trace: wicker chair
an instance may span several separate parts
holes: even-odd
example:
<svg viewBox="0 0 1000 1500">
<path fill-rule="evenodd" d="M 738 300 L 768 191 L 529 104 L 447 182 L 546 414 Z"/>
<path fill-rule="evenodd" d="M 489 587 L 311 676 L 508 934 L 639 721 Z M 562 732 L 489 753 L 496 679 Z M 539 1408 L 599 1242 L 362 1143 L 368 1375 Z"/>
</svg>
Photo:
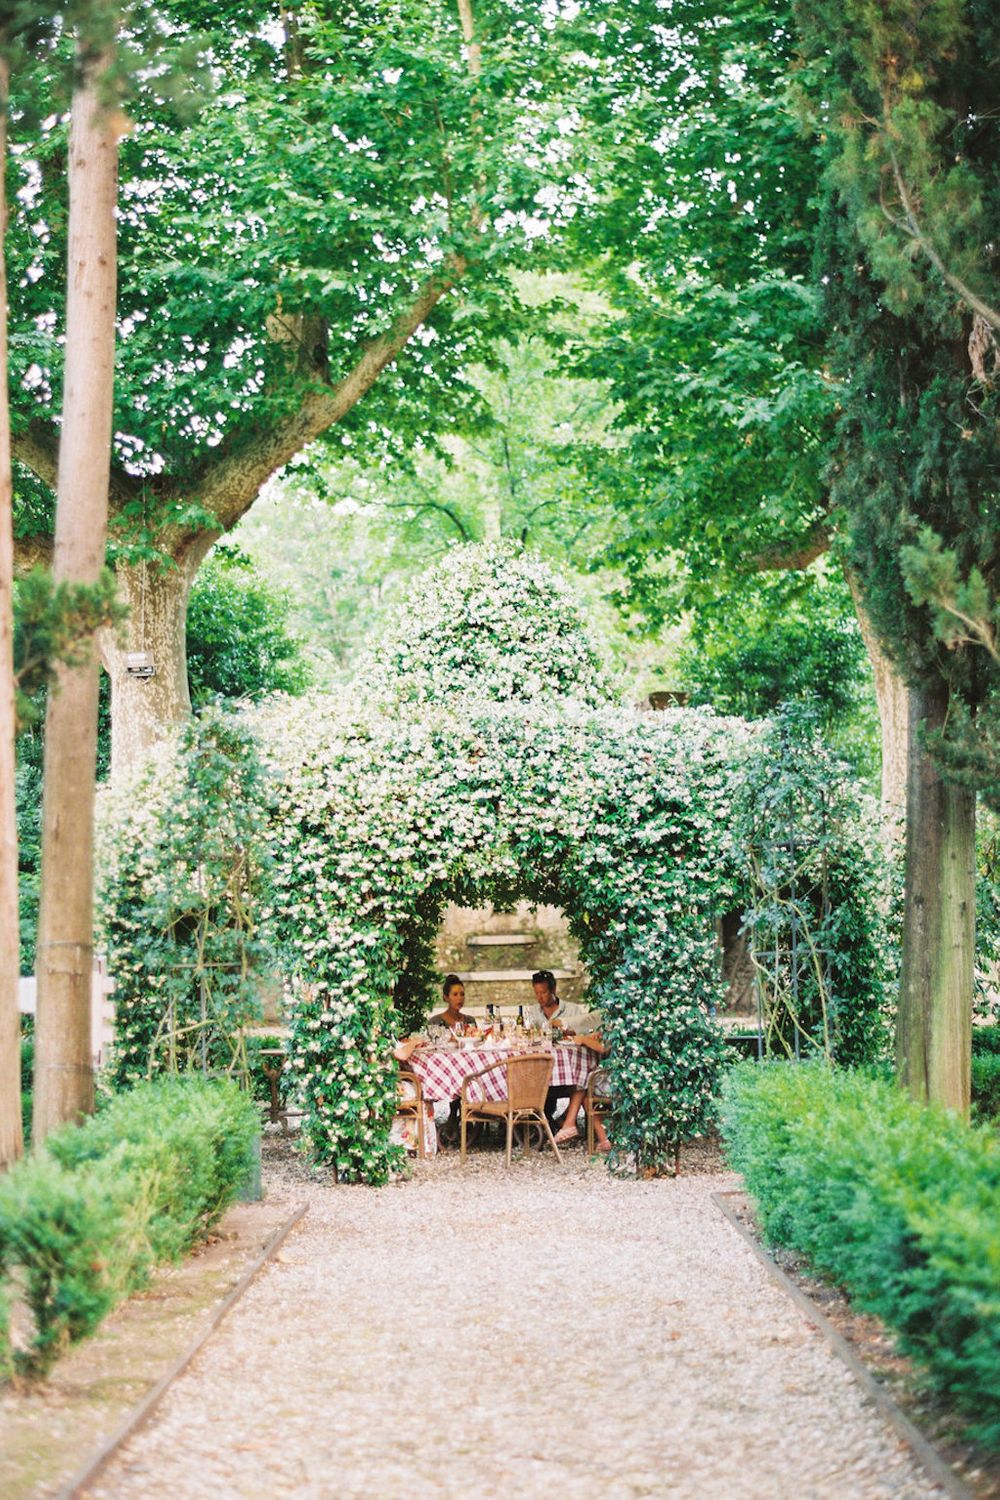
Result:
<svg viewBox="0 0 1000 1500">
<path fill-rule="evenodd" d="M 545 1115 L 544 1108 L 553 1065 L 550 1054 L 529 1054 L 496 1061 L 463 1081 L 461 1095 L 461 1158 L 465 1161 L 467 1124 L 471 1121 L 506 1121 L 506 1165 L 510 1168 L 514 1126 L 520 1124 L 538 1124 L 544 1129 L 558 1161 L 562 1165 L 562 1158 Z M 506 1074 L 507 1098 L 501 1101 L 471 1100 L 468 1096 L 469 1085 L 498 1069 L 504 1069 Z"/>
<path fill-rule="evenodd" d="M 423 1161 L 425 1152 L 424 1127 L 425 1116 L 421 1080 L 415 1073 L 401 1070 L 397 1082 L 397 1097 L 395 1111 L 397 1116 L 416 1119 L 417 1125 L 418 1160 Z"/>
<path fill-rule="evenodd" d="M 613 1102 L 609 1090 L 609 1079 L 606 1069 L 599 1067 L 591 1072 L 587 1081 L 586 1104 L 587 1151 L 589 1156 L 595 1153 L 595 1134 L 593 1122 L 596 1114 L 603 1118 L 613 1111 Z"/>
</svg>

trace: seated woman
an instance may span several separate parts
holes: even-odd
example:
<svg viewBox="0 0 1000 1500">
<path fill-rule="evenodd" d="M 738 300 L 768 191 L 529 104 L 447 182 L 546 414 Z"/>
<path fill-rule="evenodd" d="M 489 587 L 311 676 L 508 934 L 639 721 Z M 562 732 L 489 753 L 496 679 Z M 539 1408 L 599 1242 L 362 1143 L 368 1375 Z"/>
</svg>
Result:
<svg viewBox="0 0 1000 1500">
<path fill-rule="evenodd" d="M 429 1018 L 427 1025 L 443 1025 L 452 1030 L 457 1027 L 475 1026 L 477 1020 L 471 1015 L 463 1012 L 461 1008 L 465 998 L 464 985 L 456 974 L 448 974 L 443 981 L 442 990 L 445 1006 L 443 1011 Z M 460 1100 L 452 1100 L 447 1123 L 440 1132 L 439 1139 L 442 1145 L 457 1145 L 459 1129 Z"/>
<path fill-rule="evenodd" d="M 444 1025 L 451 1029 L 457 1026 L 475 1025 L 475 1018 L 469 1014 L 463 1013 L 461 1008 L 465 998 L 464 986 L 456 974 L 448 974 L 443 981 L 442 991 L 445 1002 L 445 1010 L 431 1017 L 427 1025 Z"/>
</svg>

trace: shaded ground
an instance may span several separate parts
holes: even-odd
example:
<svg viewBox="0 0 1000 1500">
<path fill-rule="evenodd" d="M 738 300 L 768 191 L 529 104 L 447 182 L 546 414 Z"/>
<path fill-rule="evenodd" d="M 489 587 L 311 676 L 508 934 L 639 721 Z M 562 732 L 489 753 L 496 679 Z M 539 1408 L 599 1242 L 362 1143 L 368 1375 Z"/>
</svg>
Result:
<svg viewBox="0 0 1000 1500">
<path fill-rule="evenodd" d="M 846 1368 L 767 1274 L 710 1198 L 727 1180 L 708 1170 L 673 1181 L 616 1181 L 577 1151 L 562 1171 L 551 1158 L 534 1156 L 507 1173 L 497 1153 L 478 1153 L 464 1170 L 452 1154 L 418 1169 L 412 1181 L 378 1191 L 332 1186 L 289 1164 L 296 1196 L 307 1180 L 310 1213 L 164 1402 L 89 1493 L 93 1500 L 281 1495 L 349 1500 L 457 1500 L 475 1494 L 530 1500 L 578 1491 L 618 1500 L 644 1496 L 745 1497 L 797 1500 L 914 1500 L 937 1493 L 896 1438 L 870 1410 Z"/>
</svg>

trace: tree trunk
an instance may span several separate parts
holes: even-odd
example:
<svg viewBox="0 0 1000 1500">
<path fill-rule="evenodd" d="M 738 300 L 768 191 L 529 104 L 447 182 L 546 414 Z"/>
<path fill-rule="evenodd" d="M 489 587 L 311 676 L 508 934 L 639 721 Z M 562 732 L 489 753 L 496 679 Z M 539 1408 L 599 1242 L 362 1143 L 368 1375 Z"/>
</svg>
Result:
<svg viewBox="0 0 1000 1500">
<path fill-rule="evenodd" d="M 68 157 L 69 215 L 63 415 L 59 454 L 54 563 L 55 581 L 95 584 L 105 563 L 113 406 L 116 282 L 117 121 L 102 98 L 100 86 L 113 57 L 95 54 L 81 42 L 78 46 L 79 78 L 73 97 Z M 37 1144 L 55 1127 L 93 1109 L 90 1013 L 93 931 L 93 833 L 99 668 L 96 653 L 82 667 L 58 667 L 46 714 L 40 909 L 36 973 L 38 978 L 33 1136 Z"/>
<path fill-rule="evenodd" d="M 906 883 L 900 999 L 897 1023 L 897 1066 L 900 1083 L 921 1101 L 939 1103 L 967 1115 L 970 1102 L 971 1035 L 975 926 L 975 792 L 943 780 L 937 766 L 920 743 L 920 734 L 943 726 L 948 708 L 948 692 L 943 682 L 910 691 L 909 757 L 906 822 Z"/>
<path fill-rule="evenodd" d="M 495 495 L 489 495 L 484 503 L 482 518 L 482 537 L 484 542 L 493 543 L 500 541 L 502 532 L 502 507 L 499 497 Z"/>
<path fill-rule="evenodd" d="M 15 793 L 15 692 L 13 650 L 13 584 L 14 556 L 12 513 L 12 484 L 7 359 L 8 313 L 4 243 L 6 228 L 5 168 L 6 164 L 6 125 L 9 73 L 7 61 L 0 55 L 0 1171 L 19 1157 L 23 1150 L 20 1078 L 20 1022 L 18 1006 L 19 952 L 17 836 Z"/>
<path fill-rule="evenodd" d="M 117 574 L 119 593 L 131 612 L 120 641 L 107 631 L 102 644 L 102 656 L 111 680 L 112 779 L 117 781 L 140 763 L 149 749 L 163 739 L 173 725 L 183 721 L 191 712 L 187 671 L 186 618 L 190 589 L 200 561 L 212 542 L 207 535 L 202 545 L 188 550 L 176 564 L 163 571 L 154 565 L 118 565 Z M 127 674 L 126 655 L 145 651 L 152 656 L 155 676 L 145 679 Z"/>
<path fill-rule="evenodd" d="M 847 579 L 851 592 L 859 625 L 872 669 L 881 730 L 881 797 L 884 810 L 893 819 L 901 817 L 906 806 L 909 727 L 909 689 L 892 661 L 884 651 L 863 603 L 859 585 L 854 575 L 847 571 Z"/>
</svg>

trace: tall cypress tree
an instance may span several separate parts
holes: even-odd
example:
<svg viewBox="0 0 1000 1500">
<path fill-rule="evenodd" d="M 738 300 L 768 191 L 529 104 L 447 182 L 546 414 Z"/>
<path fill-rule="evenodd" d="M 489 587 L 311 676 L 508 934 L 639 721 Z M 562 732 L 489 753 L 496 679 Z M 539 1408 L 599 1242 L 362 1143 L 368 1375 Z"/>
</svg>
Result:
<svg viewBox="0 0 1000 1500">
<path fill-rule="evenodd" d="M 988 619 L 1000 580 L 1000 408 L 977 342 L 990 337 L 989 312 L 1000 303 L 995 245 L 1000 242 L 1000 138 L 995 113 L 995 63 L 1000 37 L 1000 13 L 986 1 L 876 4 L 871 0 L 832 0 L 799 13 L 807 57 L 803 89 L 830 149 L 825 229 L 820 250 L 831 324 L 831 362 L 844 387 L 833 492 L 847 519 L 851 560 L 875 628 L 912 686 L 907 801 L 906 893 L 897 1057 L 900 1079 L 916 1096 L 968 1110 L 974 942 L 975 785 L 983 783 L 980 746 L 989 742 L 999 667 L 983 636 L 948 610 L 942 580 L 953 579 L 952 604 L 971 588 Z"/>
</svg>

